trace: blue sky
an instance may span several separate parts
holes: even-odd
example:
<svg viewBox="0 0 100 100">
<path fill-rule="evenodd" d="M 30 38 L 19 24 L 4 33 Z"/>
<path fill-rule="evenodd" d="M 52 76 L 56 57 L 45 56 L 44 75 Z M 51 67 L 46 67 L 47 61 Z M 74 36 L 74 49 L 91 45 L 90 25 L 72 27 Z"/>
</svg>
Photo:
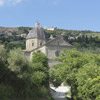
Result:
<svg viewBox="0 0 100 100">
<path fill-rule="evenodd" d="M 0 0 L 0 26 L 10 27 L 14 27 L 25 26 L 34 27 L 35 22 L 38 20 L 44 28 L 45 27 L 51 27 L 49 26 L 57 27 L 63 29 L 81 30 L 87 30 L 100 31 L 100 0 Z"/>
</svg>

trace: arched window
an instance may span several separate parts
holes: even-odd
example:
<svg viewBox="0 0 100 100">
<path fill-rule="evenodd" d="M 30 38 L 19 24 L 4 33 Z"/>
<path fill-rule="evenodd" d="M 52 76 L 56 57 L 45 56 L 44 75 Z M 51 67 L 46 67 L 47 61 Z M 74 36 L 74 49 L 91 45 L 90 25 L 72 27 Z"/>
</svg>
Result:
<svg viewBox="0 0 100 100">
<path fill-rule="evenodd" d="M 34 45 L 34 43 L 32 43 L 32 48 Z"/>
<path fill-rule="evenodd" d="M 40 46 L 42 46 L 42 43 L 40 43 Z"/>
<path fill-rule="evenodd" d="M 34 45 L 34 41 L 32 39 L 31 43 L 32 41 L 32 48 Z"/>
<path fill-rule="evenodd" d="M 60 51 L 56 51 L 55 53 L 56 57 L 59 57 Z"/>
</svg>

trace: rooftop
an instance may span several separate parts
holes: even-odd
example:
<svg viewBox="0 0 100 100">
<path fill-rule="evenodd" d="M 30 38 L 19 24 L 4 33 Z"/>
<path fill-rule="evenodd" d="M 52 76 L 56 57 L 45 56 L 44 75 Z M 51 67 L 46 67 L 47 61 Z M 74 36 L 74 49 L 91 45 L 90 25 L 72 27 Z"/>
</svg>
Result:
<svg viewBox="0 0 100 100">
<path fill-rule="evenodd" d="M 40 24 L 41 23 L 36 22 L 35 25 L 35 26 L 29 33 L 26 38 L 26 39 L 37 38 L 43 38 L 43 39 L 47 38 L 47 34 L 46 33 Z"/>
</svg>

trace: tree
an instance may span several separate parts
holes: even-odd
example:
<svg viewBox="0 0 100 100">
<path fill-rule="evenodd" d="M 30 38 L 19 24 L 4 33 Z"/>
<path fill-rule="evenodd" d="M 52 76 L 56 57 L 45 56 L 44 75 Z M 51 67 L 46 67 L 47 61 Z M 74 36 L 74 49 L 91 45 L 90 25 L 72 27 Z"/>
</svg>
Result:
<svg viewBox="0 0 100 100">
<path fill-rule="evenodd" d="M 100 71 L 100 55 L 94 54 L 87 52 L 80 52 L 73 49 L 74 50 L 65 50 L 61 53 L 60 58 L 59 56 L 56 60 L 60 62 L 61 62 L 61 63 L 54 66 L 53 65 L 53 70 L 51 70 L 50 74 L 50 78 L 52 83 L 57 86 L 58 85 L 62 83 L 60 82 L 66 81 L 66 83 L 68 83 L 71 88 L 71 94 L 72 100 L 100 100 L 96 98 L 100 98 L 99 92 L 100 94 L 100 92 L 98 88 L 100 85 L 99 81 Z"/>
<path fill-rule="evenodd" d="M 94 62 L 92 63 L 85 64 L 81 69 L 80 68 L 76 76 L 78 85 L 77 90 L 78 88 L 78 94 L 79 100 L 86 100 L 84 99 L 89 100 L 99 100 L 100 98 L 99 99 L 100 95 L 100 88 L 99 90 L 100 84 L 100 68 L 97 64 L 97 63 Z M 100 62 L 100 59 L 99 60 Z"/>
<path fill-rule="evenodd" d="M 21 49 L 14 49 L 10 51 L 8 61 L 9 66 L 8 67 L 10 70 L 20 77 L 23 77 L 24 73 L 27 71 L 29 64 L 28 66 L 28 61 L 26 59 L 24 55 L 21 51 Z"/>
<path fill-rule="evenodd" d="M 32 60 L 31 65 L 26 59 L 21 51 L 21 49 L 15 49 L 11 50 L 8 54 L 7 52 L 4 48 L 0 49 L 0 98 L 4 100 L 10 100 L 12 98 L 14 100 L 38 100 L 42 99 L 51 100 L 48 89 L 46 89 L 46 88 L 48 81 L 48 63 L 47 65 L 48 60 L 46 56 L 43 54 L 39 52 L 33 53 L 34 60 Z M 39 59 L 41 59 L 40 63 L 39 60 Z"/>
<path fill-rule="evenodd" d="M 48 60 L 47 56 L 44 55 L 46 54 L 44 54 L 39 51 L 35 52 L 33 52 L 32 60 L 30 64 L 32 69 L 31 68 L 31 72 L 33 69 L 34 72 L 31 77 L 32 81 L 38 85 L 40 86 L 41 85 L 45 85 L 47 88 L 49 85 L 49 77 L 48 70 L 49 72 L 48 65 Z"/>
<path fill-rule="evenodd" d="M 7 61 L 8 55 L 5 49 L 4 48 L 0 48 L 0 83 L 5 80 L 4 78 L 7 73 L 7 65 L 8 65 Z"/>
</svg>

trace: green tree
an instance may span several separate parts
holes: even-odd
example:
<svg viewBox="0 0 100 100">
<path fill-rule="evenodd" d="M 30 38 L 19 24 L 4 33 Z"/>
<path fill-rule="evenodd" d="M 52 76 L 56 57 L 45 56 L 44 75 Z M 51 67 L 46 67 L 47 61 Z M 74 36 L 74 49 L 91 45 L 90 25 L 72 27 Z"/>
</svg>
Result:
<svg viewBox="0 0 100 100">
<path fill-rule="evenodd" d="M 8 54 L 7 52 L 4 48 L 0 48 L 0 98 L 4 100 L 37 100 L 41 100 L 45 99 L 47 100 L 51 100 L 48 89 L 44 86 L 47 86 L 47 82 L 49 82 L 45 79 L 48 79 L 48 67 L 47 63 L 48 61 L 47 57 L 43 54 L 39 52 L 33 53 L 37 55 L 35 56 L 38 61 L 33 60 L 33 62 L 29 63 L 24 56 L 24 55 L 21 51 L 21 49 L 15 49 L 11 50 Z M 40 63 L 38 63 L 39 61 L 39 56 L 41 60 Z"/>
<path fill-rule="evenodd" d="M 32 60 L 30 64 L 32 69 L 31 68 L 31 72 L 33 69 L 34 73 L 33 73 L 31 78 L 33 81 L 34 82 L 38 85 L 44 85 L 48 87 L 49 83 L 49 77 L 48 70 L 49 72 L 48 65 L 48 60 L 47 56 L 44 55 L 46 54 L 44 54 L 39 51 L 35 52 L 33 52 Z"/>
<path fill-rule="evenodd" d="M 98 88 L 100 86 L 99 81 L 99 78 L 98 81 L 98 82 L 92 82 L 90 81 L 95 79 L 93 78 L 98 78 L 98 76 L 100 76 L 100 55 L 94 54 L 87 52 L 80 52 L 73 49 L 74 50 L 65 50 L 61 53 L 60 58 L 59 56 L 56 60 L 60 62 L 61 62 L 61 63 L 54 66 L 53 65 L 53 70 L 51 70 L 50 75 L 51 82 L 55 85 L 56 85 L 56 86 L 61 84 L 61 82 L 66 81 L 66 83 L 68 83 L 71 88 L 71 94 L 72 100 L 100 100 L 96 98 L 99 98 L 100 96 L 99 94 L 100 92 Z M 96 91 L 97 89 L 97 93 Z"/>
<path fill-rule="evenodd" d="M 94 62 L 92 63 L 85 64 L 81 69 L 80 68 L 76 76 L 77 81 L 78 85 L 77 90 L 78 88 L 78 96 L 79 100 L 100 100 L 96 98 L 99 98 L 100 94 L 100 88 L 99 90 L 100 84 L 100 75 L 99 77 L 100 73 L 100 67 L 96 64 L 98 63 Z M 99 60 L 100 62 L 100 59 Z"/>
<path fill-rule="evenodd" d="M 20 77 L 24 77 L 23 76 L 27 70 L 29 65 L 28 66 L 28 61 L 26 59 L 24 55 L 21 51 L 21 49 L 14 49 L 10 51 L 8 61 L 9 66 L 8 67 L 10 70 Z"/>
<path fill-rule="evenodd" d="M 7 65 L 8 65 L 7 61 L 8 55 L 5 49 L 4 48 L 0 48 L 0 82 L 4 81 L 5 79 L 4 78 L 7 73 Z"/>
</svg>

